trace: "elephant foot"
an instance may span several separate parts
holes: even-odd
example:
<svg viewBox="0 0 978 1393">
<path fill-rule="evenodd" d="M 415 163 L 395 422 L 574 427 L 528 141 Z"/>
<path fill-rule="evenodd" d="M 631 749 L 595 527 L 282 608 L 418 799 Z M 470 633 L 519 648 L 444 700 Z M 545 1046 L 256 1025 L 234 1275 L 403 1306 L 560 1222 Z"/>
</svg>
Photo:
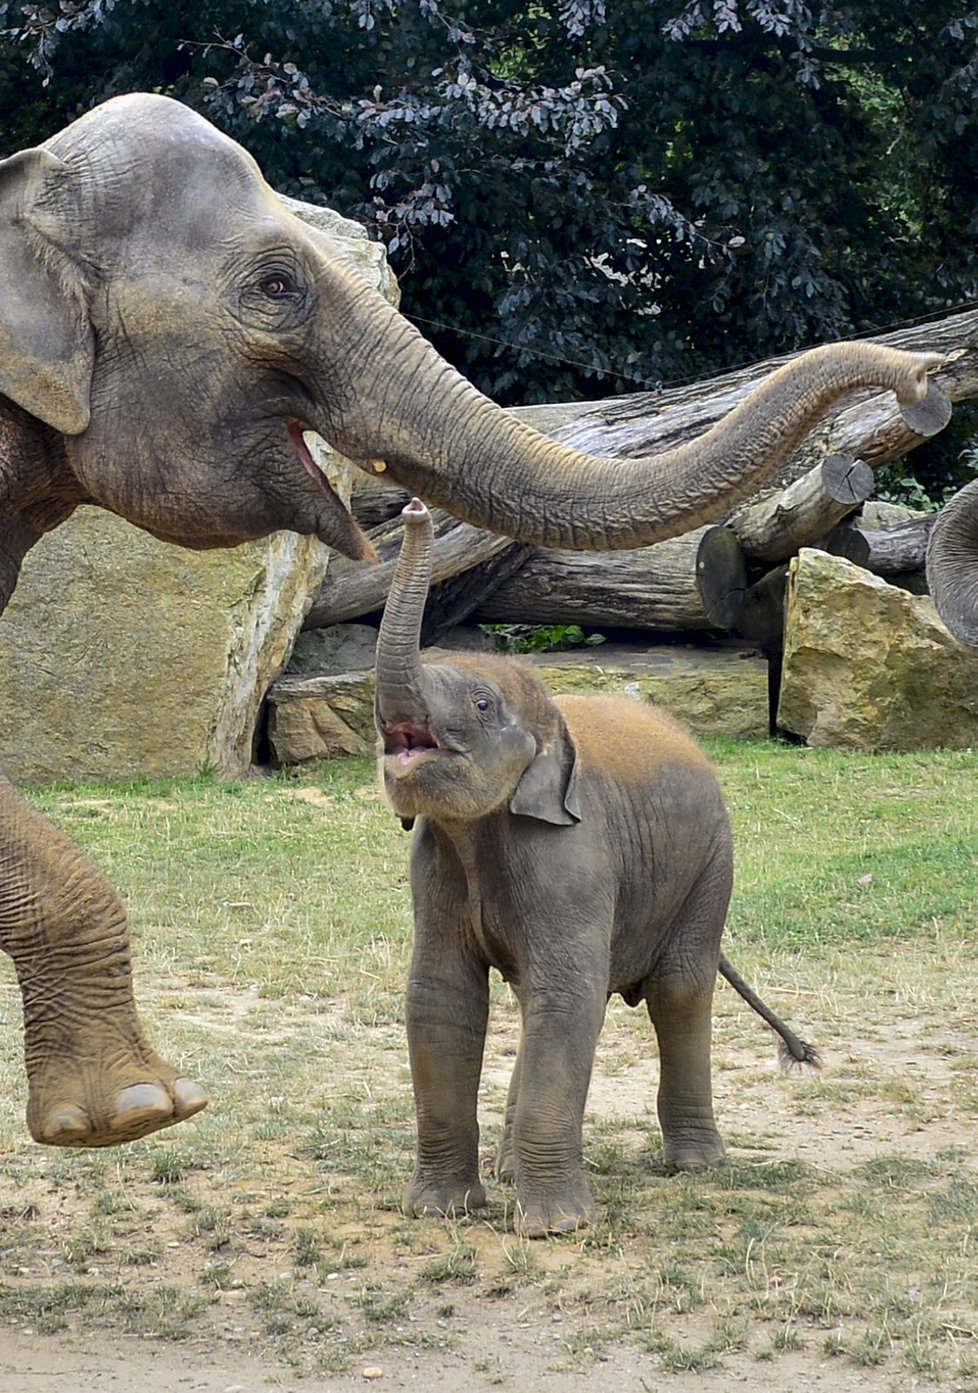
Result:
<svg viewBox="0 0 978 1393">
<path fill-rule="evenodd" d="M 723 1141 L 717 1132 L 698 1137 L 673 1140 L 664 1139 L 664 1147 L 663 1160 L 666 1167 L 674 1171 L 691 1171 L 705 1169 L 722 1164 L 725 1158 L 725 1149 Z"/>
<path fill-rule="evenodd" d="M 123 1063 L 115 1059 L 111 1064 L 91 1061 L 66 1067 L 64 1061 L 31 1071 L 27 1117 L 30 1134 L 40 1143 L 55 1146 L 102 1147 L 127 1142 L 189 1118 L 206 1107 L 208 1099 L 200 1085 L 183 1076 L 148 1049 Z"/>
<path fill-rule="evenodd" d="M 515 1183 L 515 1153 L 511 1136 L 507 1134 L 503 1139 L 497 1152 L 493 1166 L 493 1172 L 494 1178 L 503 1183 L 511 1184 Z"/>
<path fill-rule="evenodd" d="M 476 1179 L 469 1181 L 455 1179 L 443 1182 L 438 1182 L 416 1177 L 407 1190 L 402 1206 L 402 1212 L 409 1217 L 461 1217 L 486 1205 L 486 1195 L 483 1185 Z"/>
<path fill-rule="evenodd" d="M 588 1184 L 583 1177 L 564 1189 L 550 1189 L 538 1198 L 531 1199 L 518 1196 L 515 1228 L 520 1236 L 531 1238 L 544 1237 L 549 1234 L 562 1234 L 571 1233 L 590 1226 L 595 1221 L 596 1211 Z"/>
</svg>

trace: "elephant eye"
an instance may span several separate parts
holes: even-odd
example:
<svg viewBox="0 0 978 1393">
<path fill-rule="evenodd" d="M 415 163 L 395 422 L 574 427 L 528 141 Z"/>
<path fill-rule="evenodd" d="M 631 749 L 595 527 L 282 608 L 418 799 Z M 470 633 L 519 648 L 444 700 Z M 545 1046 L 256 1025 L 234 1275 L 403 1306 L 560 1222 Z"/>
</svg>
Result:
<svg viewBox="0 0 978 1393">
<path fill-rule="evenodd" d="M 260 290 L 270 298 L 276 299 L 285 297 L 294 293 L 297 287 L 291 277 L 283 273 L 276 272 L 266 275 L 260 283 Z"/>
<path fill-rule="evenodd" d="M 485 711 L 489 709 L 491 704 L 489 699 L 483 696 L 475 699 L 475 707 L 480 711 Z"/>
</svg>

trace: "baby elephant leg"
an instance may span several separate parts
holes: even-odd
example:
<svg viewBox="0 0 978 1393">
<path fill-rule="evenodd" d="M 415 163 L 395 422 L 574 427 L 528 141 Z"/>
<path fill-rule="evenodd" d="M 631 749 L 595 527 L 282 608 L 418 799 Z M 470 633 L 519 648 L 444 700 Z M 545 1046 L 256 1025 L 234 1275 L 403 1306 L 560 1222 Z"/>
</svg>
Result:
<svg viewBox="0 0 978 1393">
<path fill-rule="evenodd" d="M 663 1139 L 665 1164 L 676 1169 L 696 1169 L 720 1163 L 724 1156 L 724 1146 L 714 1119 L 711 1068 L 712 1009 L 720 940 L 729 892 L 718 897 L 707 883 L 687 904 L 646 992 L 648 1010 L 657 1035 L 660 1059 L 660 1074 L 657 1107 Z"/>
<path fill-rule="evenodd" d="M 522 1039 L 508 1107 L 501 1162 L 511 1164 L 517 1191 L 517 1230 L 527 1237 L 537 1237 L 554 1232 L 572 1232 L 593 1222 L 595 1209 L 583 1162 L 583 1116 L 596 1043 L 605 1011 L 607 974 L 583 972 L 572 990 L 521 993 L 525 998 Z"/>
<path fill-rule="evenodd" d="M 508 1090 L 502 1139 L 495 1158 L 494 1173 L 497 1179 L 509 1183 L 515 1182 L 515 1155 L 513 1139 L 513 1129 L 520 1089 L 521 1067 L 521 1050 L 517 1055 Z"/>
<path fill-rule="evenodd" d="M 407 995 L 406 1020 L 417 1120 L 417 1166 L 402 1205 L 407 1216 L 462 1214 L 485 1205 L 486 1196 L 479 1175 L 477 1097 L 488 1017 L 488 973 L 484 966 L 447 951 L 436 951 L 419 938 L 416 943 Z"/>
</svg>

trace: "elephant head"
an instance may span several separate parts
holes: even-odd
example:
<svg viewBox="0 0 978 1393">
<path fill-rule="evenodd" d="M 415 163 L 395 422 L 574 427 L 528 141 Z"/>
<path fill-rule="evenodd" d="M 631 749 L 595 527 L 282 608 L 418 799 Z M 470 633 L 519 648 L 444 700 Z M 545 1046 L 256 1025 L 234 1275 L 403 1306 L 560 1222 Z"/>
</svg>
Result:
<svg viewBox="0 0 978 1393">
<path fill-rule="evenodd" d="M 701 439 L 643 462 L 593 458 L 566 448 L 519 423 L 468 385 L 358 273 L 329 240 L 298 221 L 267 186 L 251 156 L 192 110 L 166 97 L 131 93 L 97 107 L 40 146 L 0 160 L 0 260 L 6 269 L 0 311 L 0 608 L 5 603 L 26 548 L 83 502 L 99 503 L 163 539 L 193 547 L 231 545 L 284 528 L 316 536 L 353 558 L 371 555 L 368 543 L 315 464 L 302 437 L 313 430 L 364 467 L 384 461 L 392 479 L 468 521 L 542 545 L 597 549 L 646 545 L 713 519 L 751 490 L 786 457 L 829 404 L 856 386 L 891 388 L 924 430 L 934 430 L 926 373 L 940 360 L 863 343 L 820 347 L 782 368 Z"/>
<path fill-rule="evenodd" d="M 576 790 L 576 752 L 562 714 L 528 667 L 508 659 L 462 653 L 421 663 L 419 648 L 420 628 L 431 575 L 433 532 L 430 515 L 423 502 L 415 498 L 403 510 L 404 538 L 377 643 L 375 717 L 382 744 L 383 779 L 389 800 L 406 825 L 421 814 L 442 821 L 468 821 L 484 817 L 501 807 L 557 825 L 569 825 L 579 819 Z"/>
</svg>

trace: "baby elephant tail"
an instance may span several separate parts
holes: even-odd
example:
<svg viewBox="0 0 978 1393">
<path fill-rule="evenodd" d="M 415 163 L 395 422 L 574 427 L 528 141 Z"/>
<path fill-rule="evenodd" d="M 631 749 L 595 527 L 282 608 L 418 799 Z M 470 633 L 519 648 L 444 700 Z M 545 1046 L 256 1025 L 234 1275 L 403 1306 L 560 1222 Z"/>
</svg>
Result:
<svg viewBox="0 0 978 1393">
<path fill-rule="evenodd" d="M 785 1071 L 796 1065 L 806 1065 L 817 1069 L 821 1068 L 821 1059 L 817 1048 L 797 1036 L 761 999 L 744 980 L 722 953 L 719 960 L 719 970 L 722 976 L 780 1037 L 778 1047 L 780 1067 Z"/>
</svg>

